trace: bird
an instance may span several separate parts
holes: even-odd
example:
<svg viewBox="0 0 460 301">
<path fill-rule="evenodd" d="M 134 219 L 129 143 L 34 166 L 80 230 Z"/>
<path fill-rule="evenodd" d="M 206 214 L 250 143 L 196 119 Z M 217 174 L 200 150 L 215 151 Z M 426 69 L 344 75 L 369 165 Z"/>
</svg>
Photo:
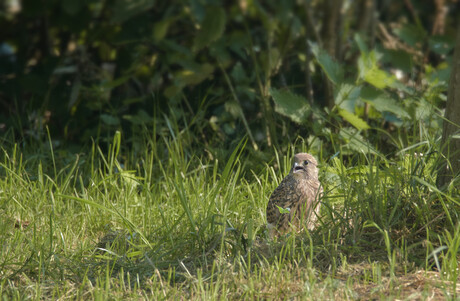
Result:
<svg viewBox="0 0 460 301">
<path fill-rule="evenodd" d="M 269 232 L 271 236 L 287 233 L 291 229 L 291 225 L 297 227 L 297 230 L 301 230 L 303 225 L 306 224 L 308 230 L 313 230 L 315 227 L 320 208 L 323 189 L 318 177 L 317 161 L 310 153 L 297 153 L 294 157 L 294 161 L 289 173 L 272 193 L 267 204 L 266 214 Z"/>
</svg>

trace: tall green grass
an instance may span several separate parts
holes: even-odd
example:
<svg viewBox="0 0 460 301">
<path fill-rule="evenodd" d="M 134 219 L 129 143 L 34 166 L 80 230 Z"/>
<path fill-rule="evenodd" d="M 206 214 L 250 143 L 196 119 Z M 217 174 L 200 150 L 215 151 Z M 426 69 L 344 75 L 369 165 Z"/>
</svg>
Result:
<svg viewBox="0 0 460 301">
<path fill-rule="evenodd" d="M 319 298 L 324 299 L 354 299 L 364 295 L 370 298 L 407 297 L 404 282 L 420 270 L 424 272 L 425 288 L 416 292 L 422 298 L 437 289 L 443 297 L 457 297 L 458 265 L 460 243 L 459 204 L 458 189 L 439 191 L 435 186 L 436 145 L 433 139 L 405 148 L 391 158 L 371 153 L 345 155 L 338 146 L 335 156 L 323 157 L 323 150 L 306 149 L 305 141 L 300 140 L 284 151 L 274 150 L 269 161 L 264 161 L 246 149 L 247 140 L 240 141 L 234 148 L 211 160 L 202 153 L 194 154 L 187 146 L 191 141 L 186 131 L 180 131 L 175 120 L 168 120 L 168 130 L 158 133 L 155 128 L 150 136 L 144 131 L 143 145 L 136 152 L 124 146 L 120 133 L 116 133 L 104 152 L 96 143 L 84 152 L 72 155 L 53 146 L 51 139 L 41 145 L 23 147 L 9 138 L 4 138 L 0 168 L 0 240 L 0 293 L 4 299 L 43 298 L 111 299 L 132 298 L 171 299 L 186 298 L 215 300 L 232 298 L 261 299 Z M 273 239 L 268 238 L 265 222 L 265 206 L 270 194 L 288 172 L 293 154 L 301 151 L 311 151 L 318 157 L 325 194 L 318 227 L 315 231 L 295 233 Z M 256 163 L 260 170 L 250 169 Z"/>
</svg>

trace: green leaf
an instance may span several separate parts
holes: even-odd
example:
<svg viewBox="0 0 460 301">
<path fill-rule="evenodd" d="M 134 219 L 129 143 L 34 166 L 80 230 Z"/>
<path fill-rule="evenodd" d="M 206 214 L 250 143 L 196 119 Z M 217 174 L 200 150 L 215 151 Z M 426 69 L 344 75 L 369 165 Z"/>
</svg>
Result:
<svg viewBox="0 0 460 301">
<path fill-rule="evenodd" d="M 394 76 L 389 75 L 384 71 L 380 69 L 377 64 L 378 60 L 376 51 L 372 51 L 368 53 L 362 53 L 358 61 L 359 77 L 370 84 L 380 89 L 382 89 L 392 84 L 396 80 Z"/>
<path fill-rule="evenodd" d="M 289 214 L 290 212 L 290 208 L 283 208 L 277 205 L 276 206 L 281 214 Z"/>
<path fill-rule="evenodd" d="M 366 75 L 365 74 L 364 80 L 370 84 L 378 88 L 382 89 L 390 85 L 395 81 L 395 77 L 389 75 L 385 72 L 384 71 L 377 68 L 373 68 L 369 70 L 368 71 Z"/>
<path fill-rule="evenodd" d="M 357 33 L 354 36 L 355 41 L 361 53 L 366 53 L 368 52 L 368 48 L 361 35 Z"/>
<path fill-rule="evenodd" d="M 324 50 L 320 48 L 316 43 L 309 42 L 312 52 L 323 70 L 326 74 L 329 79 L 335 84 L 339 84 L 343 82 L 343 68 L 340 64 L 333 60 L 329 54 Z"/>
<path fill-rule="evenodd" d="M 153 27 L 153 39 L 156 41 L 161 41 L 166 35 L 168 30 L 171 23 L 171 21 L 170 19 L 166 19 L 155 23 Z"/>
<path fill-rule="evenodd" d="M 120 124 L 120 122 L 118 118 L 114 116 L 106 114 L 101 114 L 101 116 L 100 117 L 103 122 L 108 125 L 115 126 Z"/>
<path fill-rule="evenodd" d="M 361 86 L 356 86 L 349 84 L 342 84 L 337 88 L 337 93 L 334 98 L 335 98 L 335 103 L 342 109 L 344 109 L 350 112 L 354 112 L 358 100 L 361 92 Z"/>
<path fill-rule="evenodd" d="M 281 54 L 279 50 L 277 48 L 273 47 L 270 50 L 264 51 L 263 50 L 259 52 L 258 57 L 260 58 L 261 66 L 262 66 L 265 73 L 270 74 L 276 73 L 277 69 L 279 68 L 281 63 L 280 58 Z"/>
<path fill-rule="evenodd" d="M 235 118 L 239 116 L 241 116 L 242 112 L 241 108 L 239 104 L 236 100 L 228 100 L 230 101 L 226 101 L 224 105 L 225 111 L 229 113 Z"/>
<path fill-rule="evenodd" d="M 293 121 L 300 124 L 306 122 L 308 118 L 308 114 L 310 111 L 310 107 L 306 99 L 302 97 L 292 93 L 287 90 L 278 90 L 271 88 L 270 93 L 275 103 L 275 110 L 276 112 L 289 118 Z"/>
<path fill-rule="evenodd" d="M 221 7 L 208 7 L 206 10 L 206 14 L 202 23 L 200 29 L 195 37 L 193 47 L 194 51 L 198 51 L 207 46 L 221 37 L 225 29 L 226 17 L 225 10 Z"/>
<path fill-rule="evenodd" d="M 209 63 L 205 63 L 197 67 L 192 70 L 190 69 L 182 70 L 175 74 L 176 76 L 176 82 L 178 86 L 182 88 L 186 86 L 199 84 L 210 76 L 211 76 L 214 71 L 214 67 Z"/>
<path fill-rule="evenodd" d="M 353 126 L 359 130 L 365 130 L 370 128 L 370 127 L 364 120 L 352 113 L 348 111 L 341 109 L 339 109 L 339 115 L 343 117 L 346 121 L 353 125 Z"/>
<path fill-rule="evenodd" d="M 242 66 L 241 62 L 237 62 L 234 66 L 231 72 L 231 76 L 234 81 L 238 84 L 245 83 L 249 83 L 250 81 L 248 77 L 245 72 L 244 68 Z"/>
<path fill-rule="evenodd" d="M 363 100 L 366 102 L 372 105 L 375 109 L 376 110 L 380 112 L 390 112 L 394 114 L 399 117 L 408 118 L 410 118 L 410 116 L 404 109 L 404 108 L 397 103 L 396 100 L 384 95 L 382 95 L 370 100 Z"/>
</svg>

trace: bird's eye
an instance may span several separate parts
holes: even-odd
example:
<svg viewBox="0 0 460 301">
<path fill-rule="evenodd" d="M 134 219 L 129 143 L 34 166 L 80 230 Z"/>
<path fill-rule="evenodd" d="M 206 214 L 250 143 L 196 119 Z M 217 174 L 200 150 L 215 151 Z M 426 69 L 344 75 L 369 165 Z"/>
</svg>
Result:
<svg viewBox="0 0 460 301">
<path fill-rule="evenodd" d="M 308 159 L 307 161 L 306 159 L 303 163 L 305 164 L 303 165 L 308 165 L 309 163 Z"/>
</svg>

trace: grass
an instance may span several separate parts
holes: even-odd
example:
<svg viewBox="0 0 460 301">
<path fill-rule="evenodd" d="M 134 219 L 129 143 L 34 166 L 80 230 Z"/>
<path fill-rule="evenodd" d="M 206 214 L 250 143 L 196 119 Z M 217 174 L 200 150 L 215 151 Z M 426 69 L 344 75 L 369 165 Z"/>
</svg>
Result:
<svg viewBox="0 0 460 301">
<path fill-rule="evenodd" d="M 403 149 L 391 159 L 372 154 L 343 156 L 340 148 L 335 156 L 325 157 L 318 153 L 325 193 L 319 226 L 316 230 L 269 239 L 265 225 L 265 206 L 270 194 L 287 172 L 294 152 L 306 150 L 303 143 L 292 146 L 283 154 L 275 151 L 271 161 L 258 161 L 259 171 L 249 168 L 259 158 L 249 154 L 242 140 L 229 154 L 210 160 L 201 155 L 193 156 L 185 146 L 189 144 L 186 132 L 180 132 L 170 126 L 170 134 L 146 137 L 142 152 L 123 150 L 120 134 L 116 134 L 105 152 L 95 145 L 86 153 L 72 155 L 55 147 L 50 143 L 21 147 L 11 139 L 3 139 L 0 186 L 0 294 L 3 299 L 203 299 L 207 300 L 246 299 L 423 299 L 458 299 L 460 234 L 458 190 L 452 187 L 442 192 L 435 188 L 435 155 L 420 155 L 434 152 L 435 146 L 430 142 Z"/>
</svg>

